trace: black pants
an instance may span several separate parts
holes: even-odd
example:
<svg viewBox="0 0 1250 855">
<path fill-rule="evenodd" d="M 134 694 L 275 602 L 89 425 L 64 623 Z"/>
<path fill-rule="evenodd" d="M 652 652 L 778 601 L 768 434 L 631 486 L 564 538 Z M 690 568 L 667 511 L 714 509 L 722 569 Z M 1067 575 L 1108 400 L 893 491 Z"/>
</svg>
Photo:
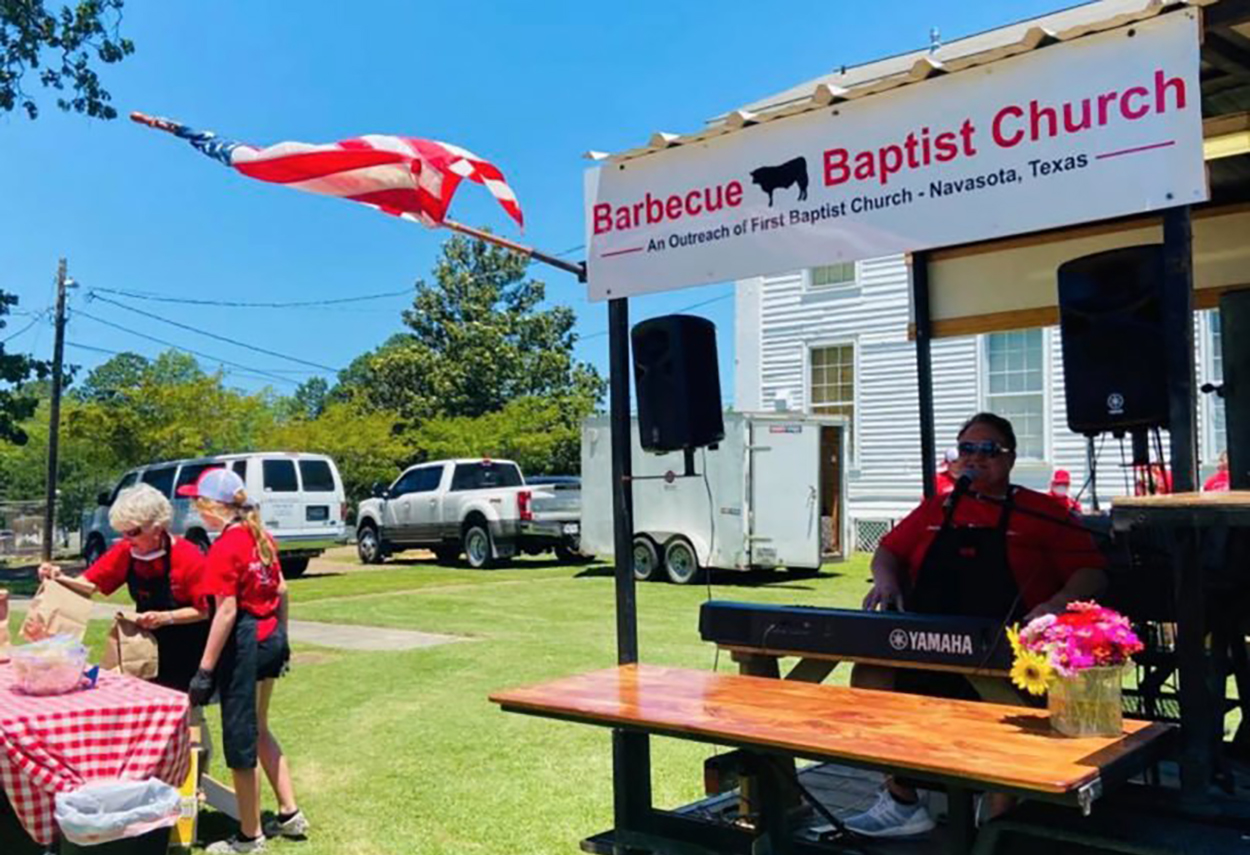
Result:
<svg viewBox="0 0 1250 855">
<path fill-rule="evenodd" d="M 257 764 L 257 748 L 259 732 L 256 708 L 257 681 L 281 676 L 288 657 L 288 646 L 285 633 L 280 625 L 265 641 L 257 642 L 257 619 L 240 610 L 232 635 L 223 651 L 216 670 L 217 684 L 220 694 L 224 751 L 227 767 L 233 770 L 254 769 Z"/>
</svg>

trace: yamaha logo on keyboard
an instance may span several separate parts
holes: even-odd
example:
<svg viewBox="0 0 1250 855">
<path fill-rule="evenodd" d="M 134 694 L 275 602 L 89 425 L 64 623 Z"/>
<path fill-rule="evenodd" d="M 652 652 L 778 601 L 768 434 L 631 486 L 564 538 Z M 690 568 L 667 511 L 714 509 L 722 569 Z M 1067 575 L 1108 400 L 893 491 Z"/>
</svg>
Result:
<svg viewBox="0 0 1250 855">
<path fill-rule="evenodd" d="M 925 631 L 907 631 L 896 628 L 890 632 L 888 639 L 891 647 L 897 651 L 911 650 L 915 651 L 952 654 L 972 656 L 974 653 L 972 636 L 968 634 Z"/>
</svg>

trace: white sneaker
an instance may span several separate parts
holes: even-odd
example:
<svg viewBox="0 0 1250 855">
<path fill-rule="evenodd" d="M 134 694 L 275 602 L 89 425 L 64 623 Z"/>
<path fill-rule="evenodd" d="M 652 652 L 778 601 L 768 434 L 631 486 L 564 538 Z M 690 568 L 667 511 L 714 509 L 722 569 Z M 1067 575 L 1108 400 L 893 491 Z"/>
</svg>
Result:
<svg viewBox="0 0 1250 855">
<path fill-rule="evenodd" d="M 209 845 L 204 851 L 209 855 L 247 855 L 247 853 L 260 853 L 266 850 L 266 840 L 264 834 L 252 840 L 244 840 L 236 834 L 226 839 Z"/>
<path fill-rule="evenodd" d="M 285 837 L 290 838 L 306 838 L 311 825 L 303 813 L 297 809 L 296 813 L 285 821 L 281 821 L 276 815 L 264 824 L 264 835 L 269 838 Z"/>
<path fill-rule="evenodd" d="M 923 802 L 918 800 L 914 805 L 902 804 L 893 797 L 888 790 L 883 788 L 879 794 L 877 800 L 868 810 L 845 819 L 844 824 L 850 830 L 863 836 L 877 838 L 910 836 L 925 833 L 935 828 L 936 823 L 928 812 Z"/>
</svg>

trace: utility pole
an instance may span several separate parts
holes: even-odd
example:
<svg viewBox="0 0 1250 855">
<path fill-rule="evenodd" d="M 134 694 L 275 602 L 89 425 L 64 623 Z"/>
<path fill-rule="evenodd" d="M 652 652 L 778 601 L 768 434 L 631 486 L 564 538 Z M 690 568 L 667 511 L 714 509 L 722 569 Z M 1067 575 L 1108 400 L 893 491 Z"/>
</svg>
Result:
<svg viewBox="0 0 1250 855">
<path fill-rule="evenodd" d="M 63 258 L 59 260 L 56 280 L 57 290 L 52 385 L 51 395 L 44 523 L 42 543 L 42 560 L 46 562 L 51 561 L 54 532 L 57 486 L 60 401 L 62 388 L 66 290 L 71 281 L 67 276 L 67 261 Z"/>
</svg>

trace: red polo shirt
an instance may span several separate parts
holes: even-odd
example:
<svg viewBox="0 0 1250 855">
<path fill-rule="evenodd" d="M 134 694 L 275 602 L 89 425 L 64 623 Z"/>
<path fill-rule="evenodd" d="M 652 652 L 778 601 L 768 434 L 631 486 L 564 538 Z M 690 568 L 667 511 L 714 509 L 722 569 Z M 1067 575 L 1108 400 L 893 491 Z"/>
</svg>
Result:
<svg viewBox="0 0 1250 855">
<path fill-rule="evenodd" d="M 281 599 L 279 592 L 283 578 L 277 558 L 267 565 L 261 558 L 256 543 L 249 529 L 241 525 L 234 525 L 223 532 L 213 544 L 208 553 L 205 592 L 214 596 L 235 596 L 240 609 L 257 618 L 257 640 L 262 641 L 270 636 L 277 625 L 277 614 Z M 271 547 L 276 555 L 277 549 L 270 538 Z"/>
<path fill-rule="evenodd" d="M 195 546 L 184 539 L 170 537 L 172 542 L 167 556 L 148 561 L 132 558 L 130 542 L 121 538 L 82 575 L 96 586 L 105 597 L 126 584 L 128 571 L 133 566 L 135 574 L 142 579 L 159 578 L 169 566 L 171 591 L 174 601 L 181 606 L 193 606 L 203 611 L 208 609 L 208 601 L 202 590 L 206 562 L 204 554 Z"/>
<path fill-rule="evenodd" d="M 1008 563 L 1022 594 L 1022 602 L 1029 610 L 1055 595 L 1080 568 L 1105 568 L 1106 560 L 1097 547 L 1091 534 L 1083 529 L 1056 498 L 1024 488 L 1015 488 L 1015 507 L 1008 521 L 1007 534 Z M 944 519 L 946 496 L 936 496 L 925 500 L 881 540 L 880 546 L 904 563 L 913 583 Z M 1003 509 L 1000 504 L 966 496 L 958 502 L 951 524 L 961 527 L 993 527 L 999 525 Z"/>
</svg>

